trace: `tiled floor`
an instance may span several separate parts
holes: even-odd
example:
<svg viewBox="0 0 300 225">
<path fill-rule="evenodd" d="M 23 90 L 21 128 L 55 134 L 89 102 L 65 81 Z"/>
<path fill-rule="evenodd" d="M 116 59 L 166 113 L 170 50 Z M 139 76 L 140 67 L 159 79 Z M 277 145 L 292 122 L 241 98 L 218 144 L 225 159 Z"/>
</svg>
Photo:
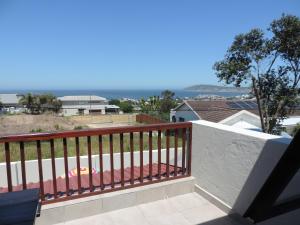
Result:
<svg viewBox="0 0 300 225">
<path fill-rule="evenodd" d="M 110 212 L 88 217 L 66 222 L 65 225 L 132 225 L 189 225 L 193 224 L 212 225 L 238 225 L 241 223 L 238 223 L 228 216 L 222 211 L 196 193 L 191 193 L 167 199 L 153 202 Z"/>
</svg>

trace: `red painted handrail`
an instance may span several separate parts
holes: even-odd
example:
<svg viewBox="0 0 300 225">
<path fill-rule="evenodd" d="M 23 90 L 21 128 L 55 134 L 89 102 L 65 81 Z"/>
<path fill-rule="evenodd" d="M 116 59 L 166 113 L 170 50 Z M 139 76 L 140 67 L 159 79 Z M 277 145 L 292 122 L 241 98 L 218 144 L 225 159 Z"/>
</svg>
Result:
<svg viewBox="0 0 300 225">
<path fill-rule="evenodd" d="M 188 122 L 170 123 L 135 126 L 118 127 L 49 133 L 25 134 L 4 136 L 0 137 L 0 143 L 4 144 L 5 153 L 7 186 L 6 191 L 10 192 L 30 188 L 40 187 L 41 199 L 44 204 L 109 192 L 163 181 L 185 177 L 191 175 L 191 160 L 192 123 Z M 31 171 L 26 171 L 26 161 L 25 156 L 26 148 L 24 142 L 35 142 L 37 155 L 39 183 L 26 183 L 26 175 Z M 17 186 L 13 186 L 12 177 L 10 151 L 10 143 L 19 143 L 20 149 L 21 168 L 22 176 L 22 185 Z M 43 170 L 44 168 L 42 156 L 42 141 L 50 143 L 51 162 L 49 171 L 52 171 L 52 180 L 44 181 Z M 56 177 L 55 146 L 54 141 L 56 138 L 62 140 L 63 157 L 64 169 L 64 177 Z M 88 175 L 81 174 L 80 164 L 80 150 L 79 137 L 85 137 L 87 145 Z M 69 177 L 69 159 L 68 138 L 75 138 L 75 152 L 77 177 Z M 92 146 L 91 139 L 92 135 L 98 137 L 98 144 L 97 149 L 99 156 L 99 173 L 95 174 L 92 167 Z M 106 134 L 109 138 L 108 154 L 110 159 L 108 160 L 110 171 L 103 171 L 103 147 L 102 138 Z M 114 134 L 120 136 L 120 169 L 116 171 L 115 166 L 113 138 Z M 125 168 L 124 132 L 129 136 L 129 154 L 129 167 Z M 144 165 L 144 133 L 147 133 L 148 153 L 149 160 L 147 165 Z M 157 162 L 154 163 L 153 152 L 153 132 L 157 132 Z M 166 147 L 166 161 L 162 164 L 162 142 L 165 141 Z M 170 159 L 171 151 L 171 140 L 174 140 L 174 160 Z M 182 150 L 181 165 L 178 164 L 178 153 L 180 146 Z M 134 150 L 134 139 L 138 137 L 138 148 Z M 139 167 L 135 166 L 135 157 L 138 157 Z M 133 151 L 138 151 L 139 153 L 135 155 Z M 0 187 L 0 192 L 6 189 Z M 179 144 L 179 138 L 181 138 L 181 146 Z M 140 134 L 134 137 L 134 133 Z M 162 139 L 163 134 L 166 138 Z"/>
</svg>

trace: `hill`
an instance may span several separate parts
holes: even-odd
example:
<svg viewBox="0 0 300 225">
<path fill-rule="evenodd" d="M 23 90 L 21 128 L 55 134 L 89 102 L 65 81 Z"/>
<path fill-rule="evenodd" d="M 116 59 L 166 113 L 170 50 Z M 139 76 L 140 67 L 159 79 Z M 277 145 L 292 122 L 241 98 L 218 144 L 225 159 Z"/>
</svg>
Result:
<svg viewBox="0 0 300 225">
<path fill-rule="evenodd" d="M 240 87 L 241 88 L 233 87 L 224 86 L 212 85 L 206 85 L 200 84 L 202 85 L 195 85 L 184 88 L 184 90 L 193 91 L 203 92 L 210 93 L 224 92 L 243 93 L 248 93 L 252 90 L 250 88 Z"/>
</svg>

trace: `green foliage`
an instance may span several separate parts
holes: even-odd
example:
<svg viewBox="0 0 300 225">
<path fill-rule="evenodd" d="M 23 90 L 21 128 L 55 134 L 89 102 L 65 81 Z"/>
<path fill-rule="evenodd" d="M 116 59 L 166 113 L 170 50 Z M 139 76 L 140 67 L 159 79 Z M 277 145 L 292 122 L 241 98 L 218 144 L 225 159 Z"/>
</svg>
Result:
<svg viewBox="0 0 300 225">
<path fill-rule="evenodd" d="M 166 90 L 161 93 L 161 95 L 162 99 L 160 103 L 160 113 L 167 113 L 169 114 L 171 109 L 173 109 L 176 105 L 176 103 L 174 99 L 175 93 L 169 90 Z"/>
<path fill-rule="evenodd" d="M 134 108 L 131 102 L 127 101 L 123 101 L 125 102 L 121 102 L 119 106 L 121 110 L 125 113 L 132 113 Z"/>
<path fill-rule="evenodd" d="M 161 93 L 161 97 L 159 96 L 153 96 L 148 99 L 148 101 L 146 101 L 142 98 L 140 102 L 141 110 L 144 113 L 146 113 L 165 121 L 169 121 L 169 118 L 170 110 L 174 108 L 177 104 L 175 98 L 174 100 L 175 93 L 169 90 L 166 90 Z"/>
<path fill-rule="evenodd" d="M 121 110 L 125 113 L 132 113 L 134 108 L 132 102 L 129 101 L 125 101 L 121 102 L 121 101 L 117 99 L 113 99 L 109 101 L 110 106 L 111 105 L 114 105 L 119 106 Z"/>
<path fill-rule="evenodd" d="M 261 120 L 262 130 L 265 132 L 279 134 L 282 128 L 280 122 L 290 114 L 297 104 L 297 96 L 300 92 L 299 86 L 300 74 L 300 18 L 288 15 L 283 15 L 281 18 L 272 22 L 268 30 L 272 32 L 269 39 L 261 29 L 253 29 L 247 33 L 237 35 L 228 50 L 223 60 L 215 63 L 214 69 L 218 78 L 228 84 L 233 84 L 238 87 L 249 82 L 251 83 L 252 91 L 255 96 L 258 103 Z"/>
<path fill-rule="evenodd" d="M 115 99 L 111 99 L 109 102 L 110 105 L 114 105 L 119 106 L 121 102 L 119 101 L 121 100 Z"/>
<path fill-rule="evenodd" d="M 160 97 L 158 96 L 151 96 L 147 102 L 143 97 L 140 102 L 141 110 L 141 111 L 145 113 L 154 112 L 158 111 L 160 108 Z"/>
<path fill-rule="evenodd" d="M 38 129 L 33 129 L 29 132 L 34 133 L 40 133 L 44 132 L 44 130 L 40 128 L 36 128 Z"/>
<path fill-rule="evenodd" d="M 83 126 L 76 126 L 75 125 L 74 130 L 82 130 L 83 128 Z"/>
<path fill-rule="evenodd" d="M 51 111 L 55 113 L 58 113 L 61 109 L 62 104 L 60 100 L 59 100 L 54 96 L 52 94 L 48 94 L 34 95 L 30 93 L 28 93 L 20 99 L 20 104 L 25 105 L 31 114 L 40 114 L 49 111 Z"/>
</svg>

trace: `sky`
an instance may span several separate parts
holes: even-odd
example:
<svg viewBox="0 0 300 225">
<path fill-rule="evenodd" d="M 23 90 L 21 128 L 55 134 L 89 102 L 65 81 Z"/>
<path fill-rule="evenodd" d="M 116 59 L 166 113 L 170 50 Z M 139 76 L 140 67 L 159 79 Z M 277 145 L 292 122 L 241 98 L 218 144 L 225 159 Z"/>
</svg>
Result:
<svg viewBox="0 0 300 225">
<path fill-rule="evenodd" d="M 278 18 L 284 13 L 300 16 L 300 0 L 258 0 L 244 1 L 230 0 L 222 1 L 211 0 L 207 1 L 197 0 L 113 0 L 106 1 L 98 0 L 0 0 L 0 89 L 106 89 L 162 89 L 166 88 L 179 89 L 196 84 L 220 84 L 214 73 L 212 67 L 215 62 L 222 59 L 233 40 L 234 36 L 256 27 L 266 29 L 272 20 Z"/>
</svg>

